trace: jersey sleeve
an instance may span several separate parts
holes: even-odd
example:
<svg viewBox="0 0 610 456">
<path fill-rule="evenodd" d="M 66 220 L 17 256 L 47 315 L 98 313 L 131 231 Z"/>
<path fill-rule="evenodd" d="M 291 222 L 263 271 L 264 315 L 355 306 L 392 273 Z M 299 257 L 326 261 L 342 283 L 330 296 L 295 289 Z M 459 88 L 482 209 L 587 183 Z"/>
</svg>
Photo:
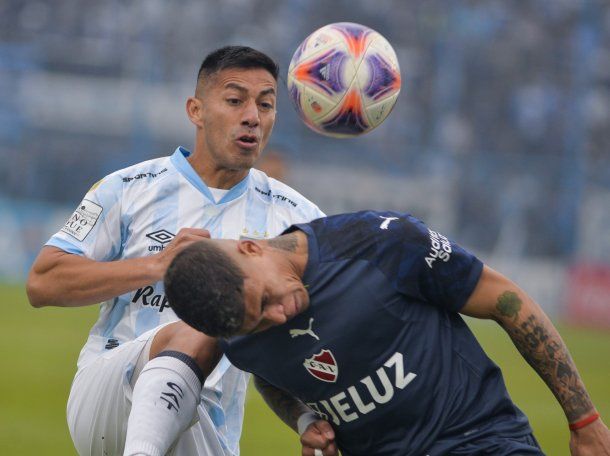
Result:
<svg viewBox="0 0 610 456">
<path fill-rule="evenodd" d="M 122 243 L 121 208 L 123 184 L 122 179 L 119 175 L 114 174 L 106 177 L 92 186 L 61 229 L 49 239 L 46 245 L 59 248 L 69 253 L 81 255 L 97 261 L 108 261 L 113 259 L 120 253 Z"/>
<path fill-rule="evenodd" d="M 303 208 L 301 216 L 302 220 L 295 220 L 294 224 L 295 223 L 300 223 L 312 221 L 326 216 L 325 213 L 320 210 L 318 206 L 308 200 L 305 200 L 306 203 Z"/>
<path fill-rule="evenodd" d="M 421 221 L 409 215 L 396 215 L 396 222 L 392 228 L 392 221 L 388 225 L 388 230 L 395 239 L 387 244 L 385 254 L 395 259 L 393 264 L 395 286 L 401 292 L 411 297 L 454 312 L 462 308 L 474 290 L 482 272 L 483 264 L 478 258 L 442 234 L 429 228 Z"/>
</svg>

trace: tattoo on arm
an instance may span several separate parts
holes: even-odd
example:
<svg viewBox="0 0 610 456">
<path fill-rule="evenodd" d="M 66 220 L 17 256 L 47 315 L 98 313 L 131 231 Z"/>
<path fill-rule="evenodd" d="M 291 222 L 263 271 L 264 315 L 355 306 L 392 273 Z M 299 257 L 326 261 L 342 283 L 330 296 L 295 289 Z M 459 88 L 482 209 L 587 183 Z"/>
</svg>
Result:
<svg viewBox="0 0 610 456">
<path fill-rule="evenodd" d="M 281 420 L 297 432 L 297 420 L 302 414 L 311 411 L 306 405 L 296 398 L 268 383 L 264 380 L 254 375 L 254 382 L 255 386 L 267 404 Z"/>
<path fill-rule="evenodd" d="M 502 316 L 509 317 L 514 320 L 517 318 L 518 314 L 521 309 L 522 303 L 520 299 L 517 294 L 511 291 L 506 291 L 499 296 L 496 307 Z"/>
<path fill-rule="evenodd" d="M 498 321 L 508 333 L 517 348 L 524 358 L 535 370 L 545 382 L 554 394 L 564 410 L 568 421 L 572 422 L 592 411 L 594 407 L 565 344 L 552 324 L 544 314 L 535 312 L 522 312 L 522 302 L 517 293 L 510 291 L 506 291 L 497 298 L 496 308 L 498 312 Z"/>
<path fill-rule="evenodd" d="M 288 234 L 284 235 L 274 238 L 268 240 L 268 245 L 274 248 L 283 250 L 291 252 L 295 252 L 298 244 L 297 237 L 293 232 Z"/>
</svg>

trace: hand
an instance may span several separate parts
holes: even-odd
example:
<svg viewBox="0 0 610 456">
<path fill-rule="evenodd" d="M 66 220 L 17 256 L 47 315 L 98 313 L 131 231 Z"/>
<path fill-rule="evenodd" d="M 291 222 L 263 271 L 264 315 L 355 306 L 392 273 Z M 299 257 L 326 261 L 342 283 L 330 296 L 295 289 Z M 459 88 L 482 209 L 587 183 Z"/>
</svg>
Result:
<svg viewBox="0 0 610 456">
<path fill-rule="evenodd" d="M 198 241 L 211 238 L 208 230 L 196 228 L 182 228 L 169 244 L 167 244 L 162 252 L 152 256 L 158 267 L 159 268 L 160 278 L 162 278 L 174 257 L 180 252 L 190 245 Z"/>
<path fill-rule="evenodd" d="M 301 436 L 300 440 L 302 445 L 302 456 L 337 456 L 339 453 L 335 441 L 335 434 L 333 429 L 327 421 L 323 420 L 317 420 L 309 425 L 305 431 Z M 316 449 L 320 450 L 316 453 Z"/>
<path fill-rule="evenodd" d="M 571 431 L 570 444 L 570 449 L 572 456 L 610 456 L 610 432 L 606 426 L 600 418 L 588 425 L 575 431 Z"/>
</svg>

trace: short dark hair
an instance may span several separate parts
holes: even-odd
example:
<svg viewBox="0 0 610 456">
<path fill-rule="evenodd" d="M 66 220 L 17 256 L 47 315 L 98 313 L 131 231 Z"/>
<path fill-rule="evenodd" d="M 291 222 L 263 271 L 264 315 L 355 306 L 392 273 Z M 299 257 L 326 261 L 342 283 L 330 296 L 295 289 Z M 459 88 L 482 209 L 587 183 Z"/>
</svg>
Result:
<svg viewBox="0 0 610 456">
<path fill-rule="evenodd" d="M 211 52 L 203 61 L 198 72 L 197 83 L 213 74 L 228 68 L 242 68 L 246 69 L 255 68 L 261 68 L 267 70 L 274 78 L 277 82 L 279 71 L 279 66 L 272 58 L 261 52 L 250 47 L 244 46 L 226 46 Z"/>
<path fill-rule="evenodd" d="M 199 241 L 187 247 L 174 258 L 166 272 L 164 280 L 165 293 L 171 307 L 179 318 L 192 327 L 212 337 L 229 337 L 236 334 L 242 327 L 245 315 L 244 292 L 244 276 L 242 271 L 228 255 L 210 241 Z"/>
</svg>

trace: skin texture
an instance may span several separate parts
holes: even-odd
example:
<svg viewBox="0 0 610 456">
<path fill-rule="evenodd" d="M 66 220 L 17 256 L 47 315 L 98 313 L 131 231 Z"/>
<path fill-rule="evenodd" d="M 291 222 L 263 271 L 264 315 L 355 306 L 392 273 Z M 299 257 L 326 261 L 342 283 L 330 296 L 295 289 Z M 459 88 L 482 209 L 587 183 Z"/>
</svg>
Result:
<svg viewBox="0 0 610 456">
<path fill-rule="evenodd" d="M 311 411 L 305 404 L 281 390 L 276 388 L 258 377 L 254 376 L 254 384 L 257 389 L 267 404 L 278 416 L 287 425 L 297 432 L 297 421 L 302 414 L 311 413 Z M 302 446 L 302 456 L 314 456 L 315 449 L 321 449 L 324 456 L 333 456 L 338 454 L 338 450 L 335 441 L 335 433 L 330 424 L 324 420 L 317 420 L 309 425 L 300 438 Z"/>
<path fill-rule="evenodd" d="M 481 279 L 461 313 L 478 318 L 493 319 L 506 331 L 521 354 L 548 386 L 563 409 L 568 422 L 572 423 L 594 414 L 596 410 L 565 344 L 549 319 L 537 303 L 515 284 L 489 267 L 485 266 Z M 599 419 L 584 428 L 571 432 L 570 448 L 572 455 L 584 456 L 589 455 L 610 455 L 610 432 L 600 418 Z"/>
<path fill-rule="evenodd" d="M 30 303 L 34 307 L 54 306 L 65 307 L 74 307 L 95 304 L 161 280 L 165 271 L 176 254 L 189 245 L 210 236 L 207 230 L 192 228 L 182 228 L 162 252 L 148 257 L 121 260 L 110 262 L 98 262 L 79 255 L 74 255 L 52 246 L 43 247 L 32 267 L 27 280 L 26 289 Z"/>
<path fill-rule="evenodd" d="M 245 178 L 269 140 L 275 120 L 276 82 L 271 74 L 263 69 L 248 69 L 230 68 L 221 71 L 199 82 L 196 96 L 188 99 L 186 108 L 188 117 L 197 128 L 195 153 L 188 159 L 192 166 L 208 185 L 215 188 L 229 189 Z M 240 143 L 239 139 L 247 134 L 256 142 L 251 145 Z"/>
<path fill-rule="evenodd" d="M 279 238 L 267 241 L 216 239 L 204 241 L 213 243 L 239 265 L 245 278 L 243 283 L 245 307 L 244 323 L 239 334 L 247 334 L 262 331 L 276 325 L 283 324 L 309 307 L 309 296 L 306 288 L 301 279 L 305 269 L 307 256 L 307 243 L 305 234 L 298 231 Z"/>
<path fill-rule="evenodd" d="M 299 231 L 272 240 L 266 241 L 240 240 L 209 240 L 215 243 L 241 267 L 245 277 L 244 283 L 245 317 L 241 334 L 255 333 L 284 323 L 309 307 L 309 296 L 301 278 L 305 269 L 307 257 L 307 242 L 305 234 Z"/>
</svg>

